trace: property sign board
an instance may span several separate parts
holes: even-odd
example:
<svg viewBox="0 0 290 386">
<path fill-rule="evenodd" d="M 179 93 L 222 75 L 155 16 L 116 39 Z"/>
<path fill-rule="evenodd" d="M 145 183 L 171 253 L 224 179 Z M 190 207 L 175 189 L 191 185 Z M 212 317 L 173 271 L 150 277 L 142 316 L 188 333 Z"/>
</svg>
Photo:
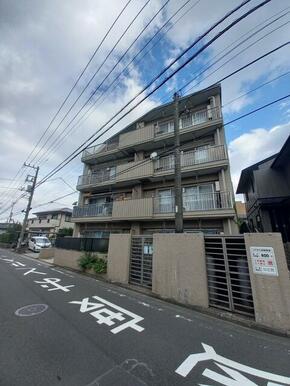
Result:
<svg viewBox="0 0 290 386">
<path fill-rule="evenodd" d="M 257 274 L 272 276 L 278 276 L 278 271 L 275 256 L 274 249 L 271 247 L 250 247 L 250 252 L 252 261 L 253 271 L 256 275 Z"/>
</svg>

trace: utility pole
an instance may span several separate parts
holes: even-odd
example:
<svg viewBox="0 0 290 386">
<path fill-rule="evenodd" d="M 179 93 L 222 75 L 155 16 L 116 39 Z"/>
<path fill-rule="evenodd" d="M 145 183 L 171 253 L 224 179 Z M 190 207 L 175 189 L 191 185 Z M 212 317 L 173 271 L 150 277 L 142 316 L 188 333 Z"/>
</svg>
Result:
<svg viewBox="0 0 290 386">
<path fill-rule="evenodd" d="M 18 240 L 17 246 L 17 250 L 19 250 L 23 241 L 24 236 L 27 224 L 27 222 L 30 210 L 36 184 L 38 174 L 39 170 L 39 167 L 32 166 L 28 164 L 25 163 L 24 166 L 29 167 L 35 170 L 35 175 L 33 176 L 26 176 L 28 177 L 32 177 L 33 179 L 31 189 L 29 192 L 30 194 L 28 201 L 27 207 L 26 209 L 22 227 L 19 239 Z"/>
<path fill-rule="evenodd" d="M 174 93 L 174 123 L 175 145 L 175 151 L 174 155 L 175 165 L 175 229 L 176 233 L 183 233 L 183 201 L 182 197 L 181 174 L 181 167 L 180 144 L 179 121 L 179 97 L 178 93 Z"/>
<path fill-rule="evenodd" d="M 11 208 L 8 220 L 9 225 L 12 221 L 13 212 L 14 206 L 16 203 L 17 202 L 13 202 Z"/>
</svg>

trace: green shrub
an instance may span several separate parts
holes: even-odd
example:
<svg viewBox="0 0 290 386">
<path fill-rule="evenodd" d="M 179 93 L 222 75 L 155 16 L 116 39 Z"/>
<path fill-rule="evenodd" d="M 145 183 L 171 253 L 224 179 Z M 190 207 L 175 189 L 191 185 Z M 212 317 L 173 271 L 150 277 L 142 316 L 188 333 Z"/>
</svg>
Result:
<svg viewBox="0 0 290 386">
<path fill-rule="evenodd" d="M 107 269 L 107 263 L 104 259 L 99 258 L 97 254 L 93 254 L 89 252 L 85 252 L 80 258 L 78 261 L 78 264 L 83 271 L 87 270 L 92 269 L 97 273 L 106 273 Z"/>
<path fill-rule="evenodd" d="M 96 260 L 93 266 L 94 271 L 97 273 L 106 273 L 107 271 L 107 261 L 104 260 L 100 258 L 96 258 Z"/>
</svg>

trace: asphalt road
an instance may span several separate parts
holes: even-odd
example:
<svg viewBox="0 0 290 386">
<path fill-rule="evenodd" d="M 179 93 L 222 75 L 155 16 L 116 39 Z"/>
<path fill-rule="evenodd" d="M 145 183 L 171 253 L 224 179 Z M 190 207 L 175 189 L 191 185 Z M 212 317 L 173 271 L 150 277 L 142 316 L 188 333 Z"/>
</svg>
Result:
<svg viewBox="0 0 290 386">
<path fill-rule="evenodd" d="M 5 250 L 0 250 L 0 386 L 52 386 L 56 385 L 79 386 L 89 386 L 190 385 L 243 385 L 290 385 L 290 340 L 236 325 L 126 289 L 48 265 Z"/>
</svg>

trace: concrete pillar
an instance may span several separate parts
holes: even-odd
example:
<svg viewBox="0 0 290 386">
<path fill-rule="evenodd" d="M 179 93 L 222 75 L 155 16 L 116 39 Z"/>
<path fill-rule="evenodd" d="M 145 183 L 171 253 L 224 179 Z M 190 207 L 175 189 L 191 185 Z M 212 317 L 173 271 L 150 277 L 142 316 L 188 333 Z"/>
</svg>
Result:
<svg viewBox="0 0 290 386">
<path fill-rule="evenodd" d="M 290 284 L 289 273 L 287 267 L 285 253 L 280 233 L 252 233 L 250 234 L 245 234 L 245 239 L 253 297 L 255 312 L 255 316 L 256 322 L 262 325 L 285 332 L 290 333 Z M 276 273 L 256 272 L 257 262 L 255 265 L 255 255 L 259 254 L 259 249 L 251 250 L 251 247 L 269 248 L 273 248 L 274 256 L 276 263 Z M 259 259 L 267 261 L 270 259 L 262 255 Z"/>
<path fill-rule="evenodd" d="M 129 280 L 129 267 L 131 248 L 131 234 L 112 234 L 111 232 L 109 242 L 109 247 L 107 263 L 108 264 L 107 269 L 108 279 L 115 282 L 120 283 L 127 284 Z"/>
<path fill-rule="evenodd" d="M 208 307 L 208 290 L 204 241 L 203 234 L 153 234 L 153 261 L 152 284 L 152 291 L 164 298 L 172 299 L 180 303 L 203 307 Z"/>
<path fill-rule="evenodd" d="M 80 237 L 80 224 L 75 223 L 74 226 L 73 233 L 73 237 Z"/>
<path fill-rule="evenodd" d="M 139 223 L 133 223 L 135 222 L 131 223 L 131 234 L 134 235 L 140 235 L 141 233 L 141 224 Z"/>
<path fill-rule="evenodd" d="M 132 191 L 132 199 L 137 199 L 142 198 L 142 185 L 140 184 L 133 186 Z"/>
</svg>

